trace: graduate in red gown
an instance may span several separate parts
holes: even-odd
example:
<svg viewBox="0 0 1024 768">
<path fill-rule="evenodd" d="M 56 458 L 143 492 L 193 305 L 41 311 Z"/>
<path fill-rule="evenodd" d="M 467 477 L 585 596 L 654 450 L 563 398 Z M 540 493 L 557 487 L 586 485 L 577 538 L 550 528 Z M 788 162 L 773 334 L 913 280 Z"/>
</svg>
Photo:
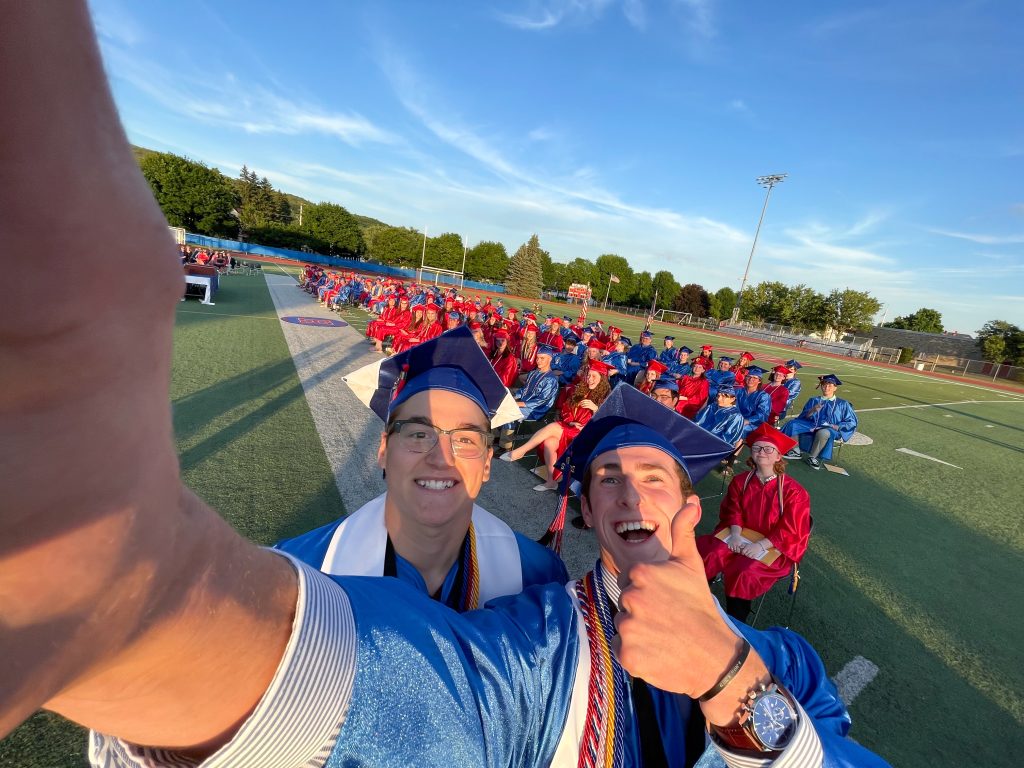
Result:
<svg viewBox="0 0 1024 768">
<path fill-rule="evenodd" d="M 408 325 L 412 317 L 407 296 L 401 293 L 398 297 L 398 305 L 389 314 L 387 306 L 379 319 L 370 323 L 367 328 L 367 338 L 382 343 L 387 336 L 393 336 Z M 385 319 L 386 312 L 390 316 Z"/>
<path fill-rule="evenodd" d="M 392 343 L 394 353 L 400 352 L 412 345 L 410 339 L 418 339 L 420 335 L 426 328 L 426 308 L 423 304 L 412 307 L 411 313 L 412 317 L 406 326 L 395 333 Z M 378 352 L 381 346 L 378 342 Z"/>
<path fill-rule="evenodd" d="M 490 360 L 492 366 L 504 385 L 509 388 L 514 384 L 520 370 L 519 361 L 509 342 L 509 333 L 503 329 L 498 329 L 492 333 L 492 340 L 494 347 Z"/>
<path fill-rule="evenodd" d="M 608 366 L 600 360 L 592 360 L 589 365 L 587 380 L 563 389 L 555 406 L 560 411 L 558 420 L 541 428 L 523 445 L 502 455 L 501 460 L 512 461 L 520 459 L 530 450 L 536 449 L 547 470 L 547 481 L 534 487 L 535 491 L 556 490 L 559 473 L 553 468 L 556 460 L 590 419 L 611 392 L 611 387 L 607 378 Z"/>
<path fill-rule="evenodd" d="M 638 373 L 633 384 L 640 392 L 649 396 L 653 394 L 654 387 L 659 378 L 664 375 L 669 367 L 657 359 L 653 359 L 648 362 L 646 367 L 642 372 Z"/>
<path fill-rule="evenodd" d="M 785 383 L 787 375 L 791 372 L 789 368 L 779 365 L 772 369 L 770 382 L 762 386 L 762 390 L 771 397 L 771 413 L 769 423 L 773 426 L 777 426 L 782 414 L 785 410 L 789 398 L 790 392 Z"/>
<path fill-rule="evenodd" d="M 775 582 L 788 574 L 793 563 L 802 559 L 808 545 L 811 523 L 810 495 L 797 481 L 785 475 L 786 463 L 782 456 L 796 445 L 796 441 L 767 424 L 763 424 L 745 438 L 753 457 L 747 460 L 752 469 L 734 477 L 720 506 L 719 522 L 714 532 L 729 530 L 725 542 L 713 534 L 697 537 L 697 546 L 704 562 L 706 575 L 709 581 L 723 573 L 727 600 L 726 613 L 744 622 L 749 614 L 752 600 L 768 591 Z M 756 541 L 749 540 L 740 534 L 745 528 L 764 536 Z"/>
<path fill-rule="evenodd" d="M 706 377 L 704 363 L 702 358 L 697 358 L 692 365 L 690 374 L 680 377 L 678 381 L 679 389 L 679 401 L 677 405 L 677 411 L 682 415 L 692 420 L 700 410 L 707 403 L 709 392 L 709 381 Z"/>
<path fill-rule="evenodd" d="M 516 345 L 516 355 L 519 360 L 521 373 L 528 373 L 536 368 L 537 336 L 537 329 L 535 325 L 528 324 L 524 330 L 522 338 Z"/>
</svg>

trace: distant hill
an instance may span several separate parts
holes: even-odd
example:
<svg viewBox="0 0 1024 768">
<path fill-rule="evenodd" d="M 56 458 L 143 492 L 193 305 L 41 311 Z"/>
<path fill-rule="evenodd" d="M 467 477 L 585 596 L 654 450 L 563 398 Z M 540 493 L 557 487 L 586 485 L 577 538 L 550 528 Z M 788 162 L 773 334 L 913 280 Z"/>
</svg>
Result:
<svg viewBox="0 0 1024 768">
<path fill-rule="evenodd" d="M 287 198 L 292 209 L 294 220 L 297 221 L 300 208 L 300 205 L 310 206 L 315 204 L 311 201 L 283 190 L 281 190 L 282 194 Z M 372 226 L 391 226 L 386 223 L 371 217 L 361 215 L 350 210 L 360 227 L 364 230 Z M 157 151 L 142 147 L 132 145 L 132 150 L 137 163 L 141 163 L 142 160 L 151 155 L 159 154 Z"/>
</svg>

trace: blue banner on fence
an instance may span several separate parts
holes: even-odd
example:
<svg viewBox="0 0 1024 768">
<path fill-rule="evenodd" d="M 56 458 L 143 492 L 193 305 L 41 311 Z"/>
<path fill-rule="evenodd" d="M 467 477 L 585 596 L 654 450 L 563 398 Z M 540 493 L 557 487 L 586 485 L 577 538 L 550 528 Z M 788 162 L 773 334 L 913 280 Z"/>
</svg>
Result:
<svg viewBox="0 0 1024 768">
<path fill-rule="evenodd" d="M 349 259 L 274 247 L 188 233 L 185 242 L 190 245 L 197 245 L 207 248 L 239 252 L 257 257 L 261 256 L 286 259 L 301 262 L 318 264 L 369 273 L 412 279 L 416 279 L 416 270 L 394 267 L 356 259 Z M 467 280 L 463 283 L 456 277 L 449 275 L 436 275 L 434 279 L 424 279 L 422 282 L 449 285 L 462 285 L 466 288 L 493 294 L 505 292 L 504 286 L 500 285 Z"/>
</svg>

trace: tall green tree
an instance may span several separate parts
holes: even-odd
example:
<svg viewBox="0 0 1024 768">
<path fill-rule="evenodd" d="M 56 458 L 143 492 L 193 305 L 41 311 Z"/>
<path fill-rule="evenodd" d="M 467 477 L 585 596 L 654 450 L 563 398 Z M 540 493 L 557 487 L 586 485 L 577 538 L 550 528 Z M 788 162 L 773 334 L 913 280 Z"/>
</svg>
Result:
<svg viewBox="0 0 1024 768">
<path fill-rule="evenodd" d="M 328 252 L 349 256 L 361 256 L 365 251 L 365 245 L 360 227 L 355 217 L 342 206 L 331 203 L 321 203 L 305 207 L 302 229 L 325 245 Z"/>
<path fill-rule="evenodd" d="M 577 258 L 565 265 L 565 276 L 568 284 L 573 284 L 590 285 L 595 298 L 599 300 L 603 298 L 603 292 L 599 289 L 604 286 L 599 286 L 600 278 L 600 274 L 594 263 L 586 259 L 581 258 Z M 601 296 L 597 295 L 601 292 Z"/>
<path fill-rule="evenodd" d="M 237 234 L 237 222 L 233 217 L 234 195 L 230 182 L 218 171 L 202 164 L 168 153 L 152 153 L 140 161 L 140 168 L 169 224 L 195 233 L 216 236 L 233 236 Z"/>
<path fill-rule="evenodd" d="M 375 225 L 367 228 L 364 233 L 367 255 L 376 262 L 387 265 L 407 268 L 419 265 L 421 260 L 422 234 L 410 228 L 396 227 L 385 225 Z"/>
<path fill-rule="evenodd" d="M 274 192 L 274 212 L 273 217 L 276 222 L 282 225 L 289 226 L 292 222 L 293 214 L 291 204 L 287 196 L 279 191 Z"/>
<path fill-rule="evenodd" d="M 915 312 L 905 316 L 898 316 L 891 323 L 886 323 L 884 327 L 930 333 L 942 333 L 944 329 L 942 324 L 941 313 L 934 309 L 926 308 L 921 308 Z"/>
<path fill-rule="evenodd" d="M 466 261 L 466 278 L 472 280 L 494 282 L 502 282 L 507 274 L 509 263 L 509 257 L 505 247 L 502 243 L 490 241 L 482 241 L 469 249 Z"/>
<path fill-rule="evenodd" d="M 435 237 L 428 238 L 426 246 L 425 266 L 455 271 L 461 270 L 463 260 L 465 254 L 461 235 L 453 233 L 444 233 Z"/>
<path fill-rule="evenodd" d="M 736 292 L 729 287 L 723 287 L 709 297 L 710 309 L 711 316 L 721 320 L 730 318 L 734 309 L 736 300 Z"/>
<path fill-rule="evenodd" d="M 986 323 L 977 333 L 977 341 L 985 359 L 994 362 L 1010 362 L 1015 365 L 1024 365 L 1024 332 L 1018 326 L 1002 320 L 994 320 Z"/>
<path fill-rule="evenodd" d="M 710 316 L 710 302 L 708 293 L 700 284 L 691 284 L 683 285 L 675 300 L 673 308 L 677 311 L 690 313 L 696 318 Z"/>
<path fill-rule="evenodd" d="M 595 298 L 603 301 L 606 292 L 609 297 L 609 302 L 615 304 L 624 304 L 632 297 L 635 291 L 635 280 L 634 273 L 626 258 L 615 254 L 605 254 L 598 257 L 595 263 L 598 275 L 598 284 L 593 286 Z M 618 283 L 612 281 L 609 288 L 609 279 L 612 275 L 618 279 Z"/>
<path fill-rule="evenodd" d="M 649 272 L 643 271 L 634 275 L 634 292 L 630 303 L 634 306 L 649 308 L 654 298 L 654 289 L 653 278 Z M 659 295 L 659 307 L 665 307 L 666 305 Z"/>
<path fill-rule="evenodd" d="M 826 299 L 826 312 L 830 320 L 829 325 L 840 332 L 855 331 L 865 331 L 871 329 L 873 319 L 880 309 L 880 302 L 868 293 L 849 289 L 840 290 L 836 289 L 831 292 Z"/>
<path fill-rule="evenodd" d="M 238 199 L 238 216 L 244 230 L 265 226 L 275 221 L 278 213 L 278 203 L 273 187 L 265 176 L 261 178 L 254 172 L 243 166 L 236 184 Z"/>
<path fill-rule="evenodd" d="M 666 270 L 660 270 L 652 277 L 652 286 L 657 293 L 659 306 L 663 308 L 668 308 L 672 307 L 681 289 L 681 287 L 674 277 L 672 273 Z"/>
<path fill-rule="evenodd" d="M 534 233 L 527 243 L 520 246 L 510 260 L 508 273 L 505 283 L 506 291 L 510 294 L 530 298 L 540 298 L 543 285 L 543 268 L 541 256 L 541 249 L 538 236 Z"/>
</svg>

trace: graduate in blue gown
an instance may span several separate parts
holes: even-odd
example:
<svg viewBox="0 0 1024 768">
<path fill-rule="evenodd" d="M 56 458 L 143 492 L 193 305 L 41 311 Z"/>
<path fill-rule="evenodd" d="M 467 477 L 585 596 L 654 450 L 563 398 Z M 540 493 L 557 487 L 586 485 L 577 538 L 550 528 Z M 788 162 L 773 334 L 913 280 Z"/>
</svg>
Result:
<svg viewBox="0 0 1024 768">
<path fill-rule="evenodd" d="M 721 356 L 715 369 L 706 371 L 705 376 L 709 381 L 709 402 L 713 402 L 717 392 L 718 387 L 722 386 L 735 385 L 735 374 L 732 368 L 733 359 L 728 356 Z"/>
<path fill-rule="evenodd" d="M 679 360 L 680 350 L 674 346 L 675 337 L 667 334 L 664 338 L 664 349 L 658 355 L 657 359 L 667 366 L 670 366 Z"/>
<path fill-rule="evenodd" d="M 559 388 L 558 377 L 552 373 L 551 364 L 556 351 L 548 345 L 538 345 L 536 352 L 536 368 L 528 373 L 523 386 L 514 395 L 524 420 L 535 420 L 540 418 L 549 411 L 556 400 Z"/>
<path fill-rule="evenodd" d="M 649 361 L 657 357 L 657 350 L 652 346 L 651 341 L 653 334 L 648 331 L 643 331 L 640 336 L 640 342 L 630 348 L 627 354 L 627 359 L 628 367 L 626 373 L 626 381 L 632 383 L 639 372 L 645 369 Z"/>
<path fill-rule="evenodd" d="M 814 469 L 820 469 L 822 460 L 831 460 L 834 440 L 838 437 L 847 442 L 856 432 L 858 420 L 853 408 L 849 402 L 836 396 L 837 388 L 843 383 L 835 374 L 829 374 L 818 378 L 822 394 L 811 398 L 806 402 L 799 416 L 786 423 L 781 429 L 786 435 L 799 439 L 799 447 L 787 454 L 787 458 L 800 459 L 801 451 L 808 452 L 807 463 Z"/>
<path fill-rule="evenodd" d="M 668 366 L 668 373 L 675 378 L 680 378 L 692 374 L 692 366 L 688 359 L 692 355 L 693 350 L 684 345 L 678 349 L 677 359 Z"/>
<path fill-rule="evenodd" d="M 799 362 L 794 359 L 786 362 L 786 366 L 791 372 L 785 377 L 784 384 L 789 392 L 789 394 L 785 408 L 782 414 L 781 418 L 785 418 L 793 404 L 801 392 L 802 386 L 801 381 L 796 377 L 796 373 L 802 366 Z"/>
<path fill-rule="evenodd" d="M 276 547 L 325 572 L 336 575 L 393 576 L 459 611 L 478 607 L 494 597 L 519 592 L 526 586 L 569 580 L 562 561 L 473 502 L 490 470 L 491 430 L 523 416 L 468 330 L 463 326 L 348 376 L 345 380 L 385 423 L 377 459 L 388 479 L 388 490 L 350 515 L 295 538 L 277 543 Z M 472 425 L 447 437 L 434 430 L 444 418 L 444 427 Z M 556 393 L 558 384 L 549 372 L 545 382 Z M 545 360 L 550 361 L 552 349 L 545 347 Z"/>
<path fill-rule="evenodd" d="M 744 418 L 736 405 L 737 397 L 736 387 L 732 384 L 725 384 L 713 389 L 715 393 L 715 401 L 707 405 L 698 412 L 694 420 L 697 425 L 710 432 L 729 444 L 734 445 L 740 440 L 742 434 Z"/>
<path fill-rule="evenodd" d="M 771 398 L 769 394 L 759 389 L 765 371 L 757 366 L 748 366 L 745 377 L 744 388 L 737 393 L 737 406 L 743 415 L 744 421 L 741 437 L 745 437 L 767 421 L 771 414 Z"/>
<path fill-rule="evenodd" d="M 558 378 L 560 387 L 566 385 L 572 381 L 582 364 L 581 356 L 577 352 L 579 346 L 579 339 L 574 334 L 565 338 L 566 349 L 555 356 L 552 362 L 552 369 L 560 372 Z"/>
</svg>

